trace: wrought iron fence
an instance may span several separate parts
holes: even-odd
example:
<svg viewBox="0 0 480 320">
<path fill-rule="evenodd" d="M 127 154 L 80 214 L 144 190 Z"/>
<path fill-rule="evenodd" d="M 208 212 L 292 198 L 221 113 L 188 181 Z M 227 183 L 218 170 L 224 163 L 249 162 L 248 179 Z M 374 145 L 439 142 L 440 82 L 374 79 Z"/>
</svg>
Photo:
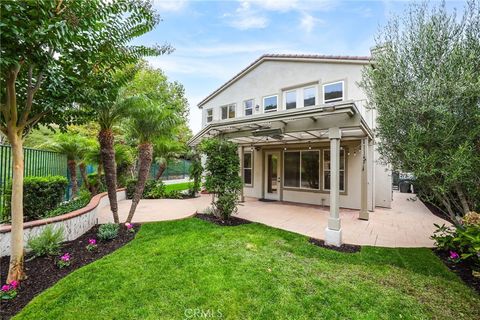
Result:
<svg viewBox="0 0 480 320">
<path fill-rule="evenodd" d="M 58 175 L 68 177 L 67 166 L 67 160 L 64 154 L 48 151 L 28 148 L 24 148 L 24 176 L 49 176 Z M 0 220 L 2 220 L 4 215 L 6 196 L 6 188 L 12 177 L 12 161 L 11 157 L 12 151 L 10 146 L 6 145 L 0 145 Z M 68 195 L 68 190 L 66 192 Z"/>
</svg>

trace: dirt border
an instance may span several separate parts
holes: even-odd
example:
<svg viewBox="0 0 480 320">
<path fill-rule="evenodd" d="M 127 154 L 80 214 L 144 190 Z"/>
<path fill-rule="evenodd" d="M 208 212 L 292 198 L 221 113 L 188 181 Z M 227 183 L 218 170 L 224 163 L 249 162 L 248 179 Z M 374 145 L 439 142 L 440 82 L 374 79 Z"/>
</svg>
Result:
<svg viewBox="0 0 480 320">
<path fill-rule="evenodd" d="M 86 249 L 89 239 L 97 239 L 97 232 L 99 225 L 95 225 L 84 234 L 75 240 L 64 242 L 60 251 L 60 255 L 67 252 L 71 255 L 71 266 L 60 269 L 56 264 L 58 257 L 40 257 L 30 260 L 26 257 L 25 268 L 28 278 L 21 281 L 17 297 L 11 300 L 0 300 L 0 319 L 8 319 L 19 312 L 36 296 L 53 285 L 66 276 L 77 269 L 97 260 L 111 253 L 134 239 L 136 233 L 128 232 L 124 226 L 120 224 L 118 237 L 110 241 L 104 242 L 97 240 L 98 244 L 97 249 L 91 252 Z M 9 256 L 3 256 L 0 261 L 0 278 L 1 284 L 5 284 L 8 270 Z M 140 225 L 134 223 L 134 229 L 138 232 Z"/>
<path fill-rule="evenodd" d="M 308 242 L 319 247 L 344 253 L 355 253 L 360 252 L 361 248 L 361 246 L 359 245 L 343 244 L 339 247 L 335 246 L 326 245 L 324 240 L 317 239 L 313 238 L 308 238 Z"/>
<path fill-rule="evenodd" d="M 193 216 L 199 219 L 213 223 L 220 226 L 236 226 L 246 224 L 250 224 L 253 222 L 244 219 L 232 216 L 229 220 L 223 220 L 213 215 L 209 214 L 199 213 L 197 213 Z"/>
</svg>

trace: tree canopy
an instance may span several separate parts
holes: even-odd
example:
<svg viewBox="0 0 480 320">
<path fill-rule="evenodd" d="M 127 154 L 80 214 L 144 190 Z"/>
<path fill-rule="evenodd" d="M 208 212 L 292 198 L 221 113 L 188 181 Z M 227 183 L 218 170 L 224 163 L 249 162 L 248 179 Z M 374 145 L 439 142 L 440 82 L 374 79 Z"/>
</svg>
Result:
<svg viewBox="0 0 480 320">
<path fill-rule="evenodd" d="M 377 123 L 378 147 L 383 159 L 396 169 L 415 174 L 421 194 L 444 210 L 453 218 L 473 210 L 478 210 L 480 205 L 480 29 L 480 6 L 478 2 L 469 1 L 462 16 L 448 12 L 444 4 L 431 8 L 427 3 L 412 5 L 403 17 L 394 17 L 376 38 L 376 47 L 373 53 L 373 65 L 364 69 L 362 85 L 366 91 L 371 105 L 378 113 Z"/>
</svg>

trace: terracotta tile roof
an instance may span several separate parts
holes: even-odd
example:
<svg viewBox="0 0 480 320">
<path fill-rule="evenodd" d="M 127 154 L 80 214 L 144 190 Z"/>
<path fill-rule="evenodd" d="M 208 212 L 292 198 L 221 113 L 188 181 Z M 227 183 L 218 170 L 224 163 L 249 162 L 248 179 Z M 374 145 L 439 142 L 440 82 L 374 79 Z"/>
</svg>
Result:
<svg viewBox="0 0 480 320">
<path fill-rule="evenodd" d="M 311 59 L 326 60 L 351 61 L 368 62 L 372 58 L 369 56 L 351 56 L 329 55 L 305 54 L 264 54 L 247 66 L 217 89 L 201 101 L 199 102 L 197 106 L 200 107 L 208 101 L 226 88 L 236 80 L 244 73 L 248 70 L 252 68 L 263 60 L 276 59 L 282 60 L 283 59 L 300 59 L 298 60 L 306 59 L 313 60 Z"/>
</svg>

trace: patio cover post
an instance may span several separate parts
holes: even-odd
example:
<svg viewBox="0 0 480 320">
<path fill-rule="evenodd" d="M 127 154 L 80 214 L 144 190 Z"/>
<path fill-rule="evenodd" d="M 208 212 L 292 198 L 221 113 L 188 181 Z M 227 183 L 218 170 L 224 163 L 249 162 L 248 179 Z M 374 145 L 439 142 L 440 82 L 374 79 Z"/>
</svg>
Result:
<svg viewBox="0 0 480 320">
<path fill-rule="evenodd" d="M 363 138 L 361 141 L 362 168 L 361 175 L 361 185 L 360 189 L 361 193 L 361 203 L 360 210 L 359 219 L 364 220 L 369 220 L 369 213 L 367 208 L 368 204 L 368 177 L 367 179 L 368 167 L 367 159 L 368 151 L 368 138 Z"/>
<path fill-rule="evenodd" d="M 243 175 L 244 167 L 244 146 L 242 146 L 239 148 L 240 152 L 239 158 L 240 162 L 240 171 L 239 173 L 241 178 L 242 184 L 240 195 L 240 202 L 244 202 L 244 173 Z"/>
<path fill-rule="evenodd" d="M 330 215 L 328 221 L 328 225 L 325 231 L 325 241 L 327 245 L 341 246 L 342 242 L 342 234 L 341 223 L 339 215 L 339 179 L 340 157 L 340 146 L 341 132 L 338 127 L 329 128 L 330 150 Z"/>
</svg>

